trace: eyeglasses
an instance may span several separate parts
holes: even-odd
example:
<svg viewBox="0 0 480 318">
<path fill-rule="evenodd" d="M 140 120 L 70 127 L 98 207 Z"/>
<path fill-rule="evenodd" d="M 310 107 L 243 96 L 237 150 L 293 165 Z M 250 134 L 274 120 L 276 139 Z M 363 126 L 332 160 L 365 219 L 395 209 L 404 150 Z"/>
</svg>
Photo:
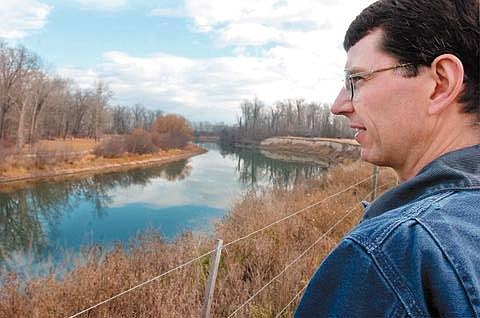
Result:
<svg viewBox="0 0 480 318">
<path fill-rule="evenodd" d="M 413 63 L 404 63 L 396 65 L 375 70 L 366 71 L 350 74 L 346 70 L 345 75 L 344 84 L 346 93 L 350 95 L 350 99 L 352 102 L 355 95 L 356 89 L 356 83 L 360 80 L 367 80 L 371 79 L 373 74 L 380 72 L 386 71 L 409 66 L 413 65 Z"/>
</svg>

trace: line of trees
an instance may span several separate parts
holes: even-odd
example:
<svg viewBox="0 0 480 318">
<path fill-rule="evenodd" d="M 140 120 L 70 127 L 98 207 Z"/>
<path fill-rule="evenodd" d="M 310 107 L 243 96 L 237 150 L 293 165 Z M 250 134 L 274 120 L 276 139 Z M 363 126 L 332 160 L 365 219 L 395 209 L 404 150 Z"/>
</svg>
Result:
<svg viewBox="0 0 480 318">
<path fill-rule="evenodd" d="M 348 120 L 342 116 L 335 116 L 331 114 L 329 105 L 324 103 L 307 102 L 303 99 L 290 99 L 277 102 L 268 107 L 258 97 L 251 100 L 246 100 L 241 103 L 241 115 L 238 116 L 236 125 L 232 128 L 223 130 L 221 137 L 222 143 L 232 143 L 246 141 L 259 141 L 269 137 L 278 136 L 327 137 L 333 138 L 337 137 L 348 138 L 353 138 L 353 133 L 349 127 Z"/>
<path fill-rule="evenodd" d="M 74 84 L 73 80 L 52 75 L 43 66 L 39 56 L 23 47 L 11 47 L 0 41 L 0 141 L 10 140 L 15 142 L 17 149 L 21 149 L 26 144 L 31 144 L 40 138 L 71 137 L 86 137 L 98 139 L 105 133 L 114 134 L 121 134 L 130 133 L 134 128 L 150 129 L 156 118 L 162 115 L 162 111 L 151 111 L 139 104 L 132 106 L 110 106 L 112 92 L 104 82 L 97 82 L 92 88 L 80 88 Z"/>
<path fill-rule="evenodd" d="M 220 136 L 221 132 L 225 129 L 229 127 L 223 122 L 212 123 L 208 121 L 199 121 L 197 122 L 192 122 L 191 124 L 193 129 L 193 133 L 195 137 L 204 137 L 208 136 L 215 137 Z"/>
<path fill-rule="evenodd" d="M 104 82 L 98 82 L 91 88 L 78 88 L 71 79 L 50 75 L 43 66 L 39 56 L 23 47 L 11 47 L 0 41 L 0 143 L 5 140 L 15 141 L 17 149 L 21 149 L 25 144 L 33 144 L 37 139 L 47 138 L 88 137 L 98 139 L 104 134 L 128 134 L 137 129 L 150 130 L 157 117 L 162 116 L 162 112 L 150 110 L 138 104 L 131 106 L 110 106 L 112 92 Z M 290 99 L 278 102 L 268 107 L 258 98 L 240 103 L 241 114 L 237 119 L 237 124 L 232 128 L 222 129 L 222 141 L 228 143 L 244 140 L 259 140 L 278 135 L 337 137 L 353 137 L 345 119 L 331 115 L 329 105 L 320 103 L 307 102 L 303 99 Z M 219 129 L 221 125 L 218 125 L 215 130 Z"/>
</svg>

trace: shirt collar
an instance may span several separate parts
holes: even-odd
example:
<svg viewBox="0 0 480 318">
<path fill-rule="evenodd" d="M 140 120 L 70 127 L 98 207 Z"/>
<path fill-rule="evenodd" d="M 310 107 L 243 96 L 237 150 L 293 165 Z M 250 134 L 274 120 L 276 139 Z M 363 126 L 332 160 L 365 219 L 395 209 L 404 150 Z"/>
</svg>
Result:
<svg viewBox="0 0 480 318">
<path fill-rule="evenodd" d="M 428 195 L 441 191 L 474 188 L 480 188 L 480 144 L 471 147 L 465 148 L 447 153 L 436 159 L 423 168 L 415 177 L 386 192 L 376 200 L 369 204 L 365 211 L 364 220 L 380 215 L 385 212 L 405 205 L 422 197 Z"/>
</svg>

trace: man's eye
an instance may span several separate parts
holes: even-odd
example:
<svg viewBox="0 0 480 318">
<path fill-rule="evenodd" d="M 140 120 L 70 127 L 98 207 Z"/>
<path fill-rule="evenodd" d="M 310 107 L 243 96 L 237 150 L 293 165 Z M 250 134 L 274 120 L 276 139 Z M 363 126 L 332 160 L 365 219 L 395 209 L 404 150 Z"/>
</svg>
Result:
<svg viewBox="0 0 480 318">
<path fill-rule="evenodd" d="M 350 77 L 351 81 L 354 83 L 358 82 L 360 80 L 364 79 L 364 77 L 359 75 L 360 76 L 354 76 Z"/>
</svg>

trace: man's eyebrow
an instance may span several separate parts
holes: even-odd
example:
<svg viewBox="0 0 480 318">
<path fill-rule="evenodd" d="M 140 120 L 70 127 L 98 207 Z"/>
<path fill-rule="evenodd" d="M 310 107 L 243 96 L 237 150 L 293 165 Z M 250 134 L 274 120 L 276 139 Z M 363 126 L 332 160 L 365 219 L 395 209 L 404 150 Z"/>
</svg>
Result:
<svg viewBox="0 0 480 318">
<path fill-rule="evenodd" d="M 344 69 L 344 73 L 350 75 L 355 73 L 359 73 L 367 71 L 364 69 L 362 69 L 358 67 L 353 67 L 351 68 L 346 68 Z"/>
</svg>

